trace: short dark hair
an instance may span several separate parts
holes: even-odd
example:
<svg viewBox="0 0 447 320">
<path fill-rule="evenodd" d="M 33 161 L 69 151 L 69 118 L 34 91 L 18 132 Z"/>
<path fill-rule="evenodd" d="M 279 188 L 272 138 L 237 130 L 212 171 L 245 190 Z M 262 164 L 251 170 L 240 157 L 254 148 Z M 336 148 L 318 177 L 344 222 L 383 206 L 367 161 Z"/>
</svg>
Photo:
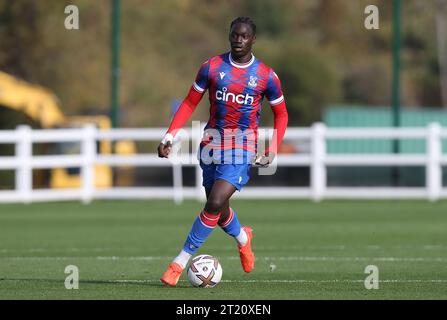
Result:
<svg viewBox="0 0 447 320">
<path fill-rule="evenodd" d="M 253 35 L 257 34 L 256 33 L 256 26 L 254 22 L 251 18 L 247 17 L 238 17 L 232 21 L 230 27 L 230 31 L 233 26 L 234 25 L 238 23 L 242 23 L 250 25 L 251 28 L 253 32 Z"/>
</svg>

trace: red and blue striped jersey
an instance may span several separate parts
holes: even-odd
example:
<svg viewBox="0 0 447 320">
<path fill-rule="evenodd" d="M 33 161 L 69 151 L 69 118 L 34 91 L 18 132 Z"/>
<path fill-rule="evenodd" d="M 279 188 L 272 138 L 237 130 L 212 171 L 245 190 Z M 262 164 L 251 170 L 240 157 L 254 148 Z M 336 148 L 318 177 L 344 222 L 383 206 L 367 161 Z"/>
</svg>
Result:
<svg viewBox="0 0 447 320">
<path fill-rule="evenodd" d="M 271 68 L 253 56 L 247 64 L 239 64 L 232 60 L 230 52 L 228 52 L 211 58 L 202 64 L 192 87 L 201 94 L 208 89 L 210 105 L 210 117 L 205 129 L 205 136 L 202 142 L 202 146 L 211 143 L 213 148 L 222 149 L 230 148 L 235 149 L 242 149 L 256 152 L 257 140 L 257 133 L 263 100 L 265 96 L 273 109 L 275 105 L 282 103 L 284 99 L 279 78 Z M 215 129 L 224 139 L 217 139 L 212 133 L 213 139 L 207 138 L 207 133 Z M 242 133 L 246 140 L 248 135 L 252 143 L 242 143 L 238 138 Z M 223 143 L 231 139 L 233 143 Z"/>
</svg>

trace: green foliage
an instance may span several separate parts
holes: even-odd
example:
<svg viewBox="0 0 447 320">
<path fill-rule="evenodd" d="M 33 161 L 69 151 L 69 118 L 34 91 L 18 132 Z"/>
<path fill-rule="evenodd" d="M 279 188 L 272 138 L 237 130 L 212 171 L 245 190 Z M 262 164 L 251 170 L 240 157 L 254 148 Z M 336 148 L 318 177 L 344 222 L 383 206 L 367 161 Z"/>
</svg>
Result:
<svg viewBox="0 0 447 320">
<path fill-rule="evenodd" d="M 247 11 L 252 18 L 256 23 L 257 29 L 260 31 L 259 35 L 263 37 L 266 36 L 273 37 L 277 37 L 287 31 L 288 27 L 288 16 L 284 14 L 283 7 L 280 6 L 275 2 L 268 0 L 251 0 L 247 2 Z"/>
<path fill-rule="evenodd" d="M 291 125 L 309 125 L 313 122 L 321 119 L 322 108 L 332 101 L 338 101 L 340 96 L 340 82 L 337 72 L 332 68 L 327 56 L 318 52 L 316 48 L 303 47 L 292 43 L 285 46 L 278 58 L 276 70 L 282 80 L 284 93 L 287 99 Z"/>
<path fill-rule="evenodd" d="M 306 125 L 321 118 L 322 109 L 329 104 L 389 104 L 391 87 L 391 2 L 386 0 L 317 0 L 313 1 L 301 0 L 200 1 L 186 0 L 122 0 L 120 107 L 120 123 L 124 126 L 166 126 L 169 121 L 171 102 L 184 97 L 201 63 L 210 57 L 228 50 L 228 31 L 230 22 L 237 16 L 248 15 L 254 19 L 258 27 L 258 40 L 254 48 L 256 56 L 275 69 L 281 78 L 290 112 L 290 124 Z M 110 1 L 73 0 L 69 1 L 46 1 L 16 0 L 0 2 L 0 69 L 48 87 L 59 97 L 65 114 L 108 113 L 110 101 Z M 415 0 L 403 4 L 402 103 L 408 105 L 440 105 L 439 78 L 436 56 L 437 48 L 434 18 L 436 13 L 435 2 Z M 363 25 L 365 7 L 370 4 L 378 5 L 380 12 L 380 30 L 366 30 Z M 66 30 L 64 7 L 69 4 L 77 5 L 80 12 L 80 30 Z M 208 114 L 207 99 L 203 99 L 193 118 L 207 121 Z M 268 112 L 266 122 L 271 120 Z"/>
</svg>

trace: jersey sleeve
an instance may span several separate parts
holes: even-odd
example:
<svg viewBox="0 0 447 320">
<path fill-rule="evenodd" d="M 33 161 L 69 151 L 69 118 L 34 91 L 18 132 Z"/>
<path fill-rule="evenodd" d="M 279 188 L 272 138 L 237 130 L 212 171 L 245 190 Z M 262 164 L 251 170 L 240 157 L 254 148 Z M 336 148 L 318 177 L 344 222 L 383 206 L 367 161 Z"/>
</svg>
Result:
<svg viewBox="0 0 447 320">
<path fill-rule="evenodd" d="M 197 92 L 202 93 L 208 88 L 209 80 L 208 74 L 209 74 L 210 65 L 210 61 L 208 60 L 202 64 L 198 72 L 194 84 L 193 82 L 193 87 Z"/>
<path fill-rule="evenodd" d="M 284 98 L 282 90 L 280 81 L 277 75 L 273 70 L 274 69 L 270 69 L 268 78 L 267 87 L 265 93 L 265 95 L 271 106 L 274 106 L 279 104 L 284 101 Z"/>
</svg>

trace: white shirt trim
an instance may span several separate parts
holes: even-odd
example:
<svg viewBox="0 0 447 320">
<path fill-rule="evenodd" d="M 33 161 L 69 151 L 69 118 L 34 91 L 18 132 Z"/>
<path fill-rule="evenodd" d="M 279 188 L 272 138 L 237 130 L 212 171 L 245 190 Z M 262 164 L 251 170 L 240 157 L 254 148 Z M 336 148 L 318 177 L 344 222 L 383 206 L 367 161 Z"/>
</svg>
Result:
<svg viewBox="0 0 447 320">
<path fill-rule="evenodd" d="M 231 65 L 238 68 L 246 68 L 253 64 L 255 58 L 253 54 L 251 54 L 252 56 L 249 62 L 245 63 L 246 64 L 241 64 L 234 61 L 231 56 L 231 51 L 229 54 L 229 60 Z"/>
<path fill-rule="evenodd" d="M 202 88 L 195 82 L 193 84 L 194 89 L 200 93 L 204 92 L 206 90 Z"/>
<path fill-rule="evenodd" d="M 280 96 L 280 97 L 274 100 L 268 102 L 272 105 L 276 105 L 282 102 L 284 99 L 283 95 Z"/>
</svg>

